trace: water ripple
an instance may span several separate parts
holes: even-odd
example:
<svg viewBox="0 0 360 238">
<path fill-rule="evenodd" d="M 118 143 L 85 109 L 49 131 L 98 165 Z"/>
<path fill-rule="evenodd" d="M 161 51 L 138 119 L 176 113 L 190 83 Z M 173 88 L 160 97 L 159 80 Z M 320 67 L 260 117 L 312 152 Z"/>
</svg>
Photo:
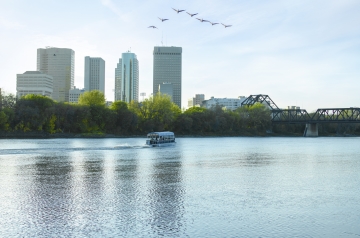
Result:
<svg viewBox="0 0 360 238">
<path fill-rule="evenodd" d="M 20 140 L 2 141 L 0 153 L 0 233 L 2 237 L 277 237 L 358 237 L 360 233 L 360 201 L 359 197 L 360 178 L 359 174 L 360 166 L 358 140 L 312 140 L 311 144 L 307 140 L 292 138 L 255 139 L 251 138 L 208 138 L 204 139 L 180 138 L 175 147 L 159 148 L 144 147 L 144 139 L 64 140 Z"/>
</svg>

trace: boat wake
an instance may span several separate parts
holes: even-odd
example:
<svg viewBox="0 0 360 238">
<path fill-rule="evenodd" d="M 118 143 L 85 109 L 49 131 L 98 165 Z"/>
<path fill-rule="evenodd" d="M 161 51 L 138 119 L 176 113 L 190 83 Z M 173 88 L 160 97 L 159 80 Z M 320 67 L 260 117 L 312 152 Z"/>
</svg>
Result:
<svg viewBox="0 0 360 238">
<path fill-rule="evenodd" d="M 113 148 L 116 149 L 120 149 L 118 150 L 125 149 L 139 149 L 150 148 L 150 146 L 148 145 L 134 145 L 124 144 L 122 145 L 118 145 Z"/>
</svg>

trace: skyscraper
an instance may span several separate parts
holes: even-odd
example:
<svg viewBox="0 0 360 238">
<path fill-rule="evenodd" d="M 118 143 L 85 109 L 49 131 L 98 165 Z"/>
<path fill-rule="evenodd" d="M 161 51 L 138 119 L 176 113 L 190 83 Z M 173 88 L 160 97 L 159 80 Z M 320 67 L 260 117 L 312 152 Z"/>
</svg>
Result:
<svg viewBox="0 0 360 238">
<path fill-rule="evenodd" d="M 69 91 L 74 85 L 74 57 L 75 53 L 72 49 L 47 47 L 48 48 L 41 48 L 37 49 L 37 70 L 45 74 L 49 75 L 53 77 L 53 89 L 52 98 L 57 101 L 62 102 L 69 102 Z"/>
<path fill-rule="evenodd" d="M 86 56 L 85 59 L 84 83 L 85 92 L 86 91 L 98 90 L 105 94 L 105 62 L 102 58 L 96 57 L 92 57 Z"/>
<path fill-rule="evenodd" d="M 154 95 L 159 92 L 159 85 L 165 83 L 171 83 L 173 90 L 172 98 L 174 103 L 178 105 L 181 108 L 182 72 L 182 47 L 175 47 L 155 46 L 153 54 L 153 93 Z"/>
<path fill-rule="evenodd" d="M 131 100 L 138 101 L 139 95 L 139 64 L 137 59 L 136 54 L 129 52 L 122 53 L 122 58 L 119 59 L 119 63 L 117 64 L 117 68 L 115 68 L 115 101 L 119 100 L 124 101 L 129 103 Z"/>
</svg>

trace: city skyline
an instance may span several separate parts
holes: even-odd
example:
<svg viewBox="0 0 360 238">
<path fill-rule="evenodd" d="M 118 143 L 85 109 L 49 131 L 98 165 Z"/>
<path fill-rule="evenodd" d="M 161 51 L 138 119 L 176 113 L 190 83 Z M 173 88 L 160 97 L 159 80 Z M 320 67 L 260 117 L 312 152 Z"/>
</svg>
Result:
<svg viewBox="0 0 360 238">
<path fill-rule="evenodd" d="M 358 95 L 360 72 L 359 21 L 360 2 L 356 1 L 304 1 L 300 2 L 274 1 L 269 2 L 263 1 L 252 2 L 244 1 L 213 1 L 205 6 L 199 1 L 184 1 L 180 3 L 161 1 L 153 3 L 143 1 L 125 4 L 120 1 L 102 0 L 90 2 L 78 1 L 68 6 L 59 2 L 50 2 L 45 5 L 38 1 L 29 2 L 21 0 L 1 3 L 0 12 L 1 56 L 0 62 L 4 69 L 0 85 L 3 91 L 16 94 L 16 75 L 27 71 L 36 70 L 36 49 L 50 46 L 73 49 L 76 53 L 74 83 L 79 88 L 83 88 L 84 70 L 84 56 L 95 55 L 103 58 L 106 62 L 106 86 L 105 93 L 108 100 L 113 100 L 114 78 L 114 69 L 121 53 L 130 49 L 136 53 L 141 64 L 140 81 L 140 92 L 146 92 L 148 96 L 152 91 L 152 50 L 155 45 L 179 46 L 183 47 L 182 105 L 186 105 L 189 98 L 198 93 L 203 93 L 207 96 L 235 98 L 241 95 L 248 96 L 252 94 L 267 94 L 277 102 L 278 106 L 284 108 L 290 105 L 296 105 L 309 111 L 324 107 L 344 107 L 359 106 L 360 99 Z M 199 22 L 184 12 L 178 14 L 171 8 L 184 9 L 192 13 L 198 11 L 197 17 L 233 25 L 226 29 L 222 26 Z M 159 29 L 148 29 L 148 25 L 156 25 Z M 157 17 L 168 18 L 168 21 L 162 22 Z M 66 20 L 62 16 L 67 15 Z"/>
</svg>

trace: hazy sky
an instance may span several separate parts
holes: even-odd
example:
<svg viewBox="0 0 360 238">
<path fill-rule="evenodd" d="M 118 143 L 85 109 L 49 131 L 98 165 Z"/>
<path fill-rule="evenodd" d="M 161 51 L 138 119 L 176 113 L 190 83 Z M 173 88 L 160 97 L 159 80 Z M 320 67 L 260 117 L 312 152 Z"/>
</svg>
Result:
<svg viewBox="0 0 360 238">
<path fill-rule="evenodd" d="M 187 99 L 198 93 L 205 94 L 206 100 L 212 96 L 233 98 L 255 94 L 268 94 L 280 108 L 295 104 L 310 111 L 323 107 L 341 107 L 360 106 L 360 0 L 271 0 L 267 1 L 255 0 L 210 0 L 206 1 L 192 0 L 173 1 L 157 0 L 148 1 L 96 0 L 0 0 L 0 62 L 1 68 L 0 87 L 7 92 L 16 92 L 16 74 L 31 70 L 36 70 L 36 49 L 48 46 L 73 49 L 75 53 L 75 86 L 83 88 L 84 64 L 84 56 L 101 57 L 106 61 L 106 98 L 113 101 L 114 77 L 114 70 L 122 53 L 130 49 L 138 56 L 140 75 L 140 92 L 146 92 L 148 96 L 152 91 L 152 82 L 153 46 L 161 45 L 162 37 L 164 45 L 183 47 L 182 105 L 187 106 Z M 213 21 L 233 25 L 226 29 L 220 25 L 212 26 L 208 23 L 202 23 L 184 13 L 177 14 L 171 7 L 187 10 L 192 13 L 199 13 L 198 17 Z M 171 19 L 162 23 L 157 17 Z M 146 28 L 154 24 L 159 30 Z"/>
</svg>

